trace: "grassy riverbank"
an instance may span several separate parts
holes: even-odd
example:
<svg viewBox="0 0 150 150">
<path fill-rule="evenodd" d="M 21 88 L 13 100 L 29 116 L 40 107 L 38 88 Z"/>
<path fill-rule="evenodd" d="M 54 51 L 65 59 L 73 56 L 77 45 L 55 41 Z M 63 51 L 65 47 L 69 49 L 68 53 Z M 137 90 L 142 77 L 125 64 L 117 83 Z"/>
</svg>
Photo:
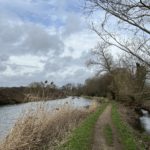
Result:
<svg viewBox="0 0 150 150">
<path fill-rule="evenodd" d="M 93 131 L 94 126 L 99 116 L 103 111 L 106 107 L 107 104 L 103 104 L 99 109 L 98 107 L 98 110 L 92 114 L 83 122 L 82 123 L 79 127 L 75 129 L 69 138 L 68 141 L 59 148 L 61 150 L 86 150 L 91 149 L 91 143 L 92 139 Z"/>
<path fill-rule="evenodd" d="M 128 106 L 120 104 L 118 104 L 117 107 L 119 113 L 122 120 L 126 125 L 127 123 L 127 125 L 129 129 L 132 133 L 134 136 L 136 140 L 136 143 L 139 143 L 145 150 L 150 149 L 150 136 L 141 125 L 139 118 L 140 116 L 139 107 L 137 110 L 137 107 L 131 106 L 133 105 Z"/>
<path fill-rule="evenodd" d="M 137 138 L 133 131 L 129 126 L 127 123 L 122 120 L 118 111 L 117 108 L 116 104 L 113 104 L 112 111 L 112 119 L 115 126 L 119 134 L 121 141 L 121 142 L 123 145 L 124 149 L 131 150 L 144 150 L 144 147 L 138 143 Z"/>
</svg>

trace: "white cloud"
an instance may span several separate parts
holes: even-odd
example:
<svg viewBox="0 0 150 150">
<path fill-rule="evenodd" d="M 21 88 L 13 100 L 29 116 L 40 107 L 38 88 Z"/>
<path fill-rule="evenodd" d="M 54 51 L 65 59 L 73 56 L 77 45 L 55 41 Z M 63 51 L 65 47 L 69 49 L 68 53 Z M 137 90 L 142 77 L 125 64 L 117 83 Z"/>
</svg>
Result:
<svg viewBox="0 0 150 150">
<path fill-rule="evenodd" d="M 85 65 L 86 60 L 89 58 L 89 50 L 94 46 L 97 41 L 97 37 L 88 29 L 84 19 L 80 13 L 74 7 L 70 6 L 71 1 L 76 4 L 74 0 L 60 0 L 62 1 L 54 0 L 24 0 L 12 0 L 11 2 L 7 0 L 0 0 L 0 43 L 1 47 L 0 52 L 0 70 L 1 74 L 0 79 L 0 85 L 5 86 L 11 86 L 24 85 L 28 84 L 33 81 L 52 80 L 57 83 L 62 85 L 68 82 L 73 82 L 75 83 L 84 82 L 85 79 L 93 74 L 93 71 L 87 69 Z"/>
<path fill-rule="evenodd" d="M 87 52 L 92 48 L 93 48 L 96 43 L 98 42 L 98 38 L 97 37 L 93 32 L 88 29 L 82 29 L 84 30 L 75 33 L 70 36 L 64 40 L 64 42 L 67 48 L 66 53 L 63 54 L 66 55 L 71 55 L 76 58 L 77 57 L 81 57 L 81 56 L 83 52 Z M 71 52 L 70 50 L 71 47 Z"/>
</svg>

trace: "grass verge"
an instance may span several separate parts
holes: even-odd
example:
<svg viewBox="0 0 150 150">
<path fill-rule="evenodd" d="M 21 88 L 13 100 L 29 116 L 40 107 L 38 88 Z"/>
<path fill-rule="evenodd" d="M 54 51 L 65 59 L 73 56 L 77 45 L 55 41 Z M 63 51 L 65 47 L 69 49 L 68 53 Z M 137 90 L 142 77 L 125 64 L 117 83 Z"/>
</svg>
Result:
<svg viewBox="0 0 150 150">
<path fill-rule="evenodd" d="M 112 146 L 113 144 L 113 135 L 111 126 L 108 124 L 104 127 L 104 134 L 106 142 L 109 146 Z"/>
<path fill-rule="evenodd" d="M 96 122 L 99 116 L 104 110 L 106 108 L 107 104 L 105 103 L 104 105 L 103 103 L 101 107 L 97 109 L 97 111 L 92 114 L 90 114 L 90 116 L 86 118 L 84 122 L 82 122 L 80 126 L 74 130 L 68 141 L 66 143 L 59 147 L 59 150 L 90 150 L 91 148 L 91 144 L 93 133 L 93 129 Z"/>
<path fill-rule="evenodd" d="M 117 108 L 116 104 L 113 104 L 112 111 L 112 119 L 115 126 L 116 127 L 121 138 L 121 141 L 125 150 L 144 150 L 142 149 L 144 148 L 140 147 L 139 146 L 136 142 L 136 138 L 128 125 L 124 122 L 122 120 L 118 111 L 117 112 Z"/>
</svg>

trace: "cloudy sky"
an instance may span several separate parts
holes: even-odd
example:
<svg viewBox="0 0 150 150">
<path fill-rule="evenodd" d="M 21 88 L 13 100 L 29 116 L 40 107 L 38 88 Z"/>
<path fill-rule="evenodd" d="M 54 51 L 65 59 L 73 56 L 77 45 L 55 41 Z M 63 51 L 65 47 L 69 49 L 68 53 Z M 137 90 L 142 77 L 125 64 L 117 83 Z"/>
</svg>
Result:
<svg viewBox="0 0 150 150">
<path fill-rule="evenodd" d="M 69 82 L 76 83 L 83 83 L 85 79 L 93 75 L 94 71 L 86 67 L 85 62 L 90 56 L 89 52 L 92 47 L 96 44 L 98 39 L 94 33 L 89 30 L 88 25 L 86 18 L 83 14 L 82 9 L 82 0 L 10 0 L 0 0 L 0 86 L 14 86 L 27 85 L 34 81 L 45 81 L 43 80 L 54 81 L 58 85 L 62 85 Z"/>
</svg>

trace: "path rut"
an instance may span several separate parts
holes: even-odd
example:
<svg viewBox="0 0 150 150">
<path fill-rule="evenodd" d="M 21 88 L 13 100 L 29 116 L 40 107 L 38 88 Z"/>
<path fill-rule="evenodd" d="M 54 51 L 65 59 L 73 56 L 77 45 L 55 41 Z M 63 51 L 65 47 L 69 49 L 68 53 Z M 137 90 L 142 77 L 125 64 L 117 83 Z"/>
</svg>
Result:
<svg viewBox="0 0 150 150">
<path fill-rule="evenodd" d="M 94 133 L 93 141 L 92 150 L 122 150 L 122 147 L 120 141 L 119 143 L 119 138 L 118 138 L 116 130 L 113 125 L 111 117 L 111 112 L 112 106 L 113 105 L 109 104 L 104 111 L 100 116 L 95 126 Z M 109 146 L 106 142 L 104 134 L 104 128 L 108 123 L 111 126 L 113 135 L 113 145 L 111 146 Z"/>
</svg>

